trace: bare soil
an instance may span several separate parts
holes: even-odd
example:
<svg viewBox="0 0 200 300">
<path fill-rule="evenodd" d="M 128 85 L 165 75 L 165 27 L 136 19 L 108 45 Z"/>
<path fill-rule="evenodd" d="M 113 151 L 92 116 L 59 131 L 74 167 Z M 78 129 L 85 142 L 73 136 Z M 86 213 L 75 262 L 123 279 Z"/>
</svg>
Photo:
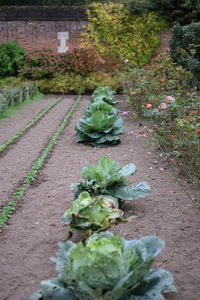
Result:
<svg viewBox="0 0 200 300">
<path fill-rule="evenodd" d="M 54 107 L 33 127 L 15 143 L 10 145 L 8 150 L 1 153 L 0 176 L 1 183 L 0 188 L 0 196 L 1 194 L 0 206 L 10 199 L 11 195 L 27 173 L 30 172 L 30 168 L 34 163 L 42 150 L 48 144 L 49 140 L 60 124 L 64 116 L 76 97 L 66 96 Z M 24 107 L 21 112 L 21 117 L 19 111 L 7 119 L 0 121 L 1 131 L 0 136 L 9 138 L 8 133 L 14 135 L 14 129 L 16 133 L 22 124 L 26 125 L 29 122 L 35 117 L 36 112 L 38 113 L 57 98 L 49 96 L 40 102 L 40 100 L 29 105 L 29 109 Z M 26 120 L 26 124 L 24 124 L 24 120 Z"/>
<path fill-rule="evenodd" d="M 57 243 L 66 240 L 67 229 L 60 224 L 60 218 L 66 209 L 70 206 L 73 196 L 69 189 L 69 184 L 81 180 L 80 173 L 85 161 L 95 164 L 103 156 L 109 156 L 123 166 L 131 162 L 135 163 L 138 169 L 137 173 L 129 179 L 130 185 L 145 180 L 152 185 L 152 193 L 146 198 L 128 202 L 125 206 L 125 216 L 135 216 L 131 222 L 120 224 L 111 228 L 110 230 L 128 239 L 134 239 L 146 235 L 157 235 L 165 241 L 166 245 L 165 249 L 157 261 L 155 266 L 169 270 L 173 274 L 178 291 L 177 294 L 170 294 L 166 299 L 175 300 L 199 300 L 200 277 L 199 272 L 200 263 L 199 259 L 200 217 L 200 211 L 196 208 L 182 189 L 174 174 L 162 158 L 160 153 L 150 143 L 150 134 L 145 134 L 139 126 L 140 120 L 133 114 L 124 115 L 125 125 L 125 132 L 121 135 L 122 143 L 114 147 L 95 148 L 76 143 L 74 127 L 82 116 L 88 101 L 88 97 L 83 97 L 76 111 L 57 142 L 54 149 L 40 173 L 39 177 L 36 182 L 27 192 L 18 205 L 17 210 L 3 230 L 0 236 L 0 300 L 25 300 L 32 293 L 39 288 L 39 281 L 56 276 L 54 265 L 48 258 L 54 257 L 57 250 Z M 16 162 L 16 157 L 21 156 L 21 150 L 14 145 L 10 165 L 18 178 L 18 172 L 19 166 Z M 46 137 L 39 133 L 33 138 L 31 136 L 34 129 L 29 132 L 30 149 L 35 143 L 34 139 L 37 135 L 37 144 L 42 145 L 46 143 Z M 45 122 L 46 129 L 51 125 L 60 113 L 63 117 L 61 110 L 52 110 Z M 119 106 L 123 110 L 130 110 L 129 104 L 123 99 Z M 5 171 L 3 175 L 7 181 L 13 184 L 9 174 Z M 24 164 L 31 166 L 32 161 L 24 159 Z M 10 127 L 15 125 L 10 119 Z M 6 157 L 1 157 L 2 165 Z M 193 195 L 192 189 L 189 194 Z M 1 193 L 1 198 L 5 195 Z"/>
</svg>

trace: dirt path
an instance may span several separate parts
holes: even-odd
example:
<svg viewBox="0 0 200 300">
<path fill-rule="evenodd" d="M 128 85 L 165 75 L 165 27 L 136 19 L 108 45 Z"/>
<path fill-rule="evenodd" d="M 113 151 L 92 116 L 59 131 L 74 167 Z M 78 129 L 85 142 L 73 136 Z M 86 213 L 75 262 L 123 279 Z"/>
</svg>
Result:
<svg viewBox="0 0 200 300">
<path fill-rule="evenodd" d="M 42 118 L 38 124 L 32 128 L 22 137 L 19 140 L 16 144 L 12 144 L 9 149 L 6 153 L 2 153 L 0 168 L 0 178 L 1 182 L 0 189 L 0 205 L 1 205 L 9 200 L 11 193 L 15 190 L 19 183 L 29 171 L 34 162 L 57 128 L 61 122 L 65 114 L 70 107 L 74 100 L 76 96 L 72 97 L 66 97 L 54 107 Z M 30 115 L 27 110 L 26 120 L 32 117 L 33 110 L 30 110 Z M 10 127 L 14 127 L 15 118 L 10 119 Z M 4 130 L 3 126 L 1 129 L 2 133 L 7 131 L 7 125 Z M 20 122 L 17 122 L 16 128 L 18 127 Z M 22 111 L 22 119 L 24 114 L 24 111 Z M 18 119 L 20 119 L 19 112 L 18 113 Z M 37 110 L 39 109 L 37 106 Z"/>
<path fill-rule="evenodd" d="M 149 181 L 153 190 L 149 197 L 127 203 L 125 207 L 126 213 L 130 215 L 136 215 L 136 219 L 129 223 L 120 224 L 112 228 L 112 231 L 129 239 L 138 238 L 145 235 L 156 234 L 166 242 L 165 249 L 157 262 L 157 266 L 168 270 L 173 273 L 178 291 L 177 295 L 171 295 L 166 299 L 175 300 L 199 300 L 199 288 L 200 284 L 199 265 L 200 211 L 194 207 L 180 187 L 173 174 L 162 161 L 159 153 L 149 146 L 148 138 L 140 133 L 137 119 L 132 116 L 125 116 L 125 132 L 122 136 L 122 144 L 113 147 L 101 148 L 94 148 L 75 143 L 75 133 L 74 128 L 78 121 L 83 115 L 88 98 L 83 98 L 72 118 L 70 123 L 61 135 L 53 152 L 42 171 L 36 185 L 32 186 L 26 193 L 21 206 L 9 221 L 0 237 L 0 273 L 4 275 L 0 277 L 0 300 L 24 300 L 39 287 L 39 281 L 56 276 L 54 265 L 48 258 L 55 256 L 58 242 L 65 241 L 66 237 L 66 230 L 60 223 L 60 218 L 72 201 L 72 194 L 69 190 L 69 184 L 80 180 L 80 171 L 84 165 L 84 160 L 94 164 L 101 157 L 106 155 L 119 162 L 121 166 L 131 162 L 136 164 L 138 171 L 128 182 L 135 183 L 145 180 Z M 120 103 L 121 107 L 125 110 L 130 109 L 127 105 Z"/>
</svg>

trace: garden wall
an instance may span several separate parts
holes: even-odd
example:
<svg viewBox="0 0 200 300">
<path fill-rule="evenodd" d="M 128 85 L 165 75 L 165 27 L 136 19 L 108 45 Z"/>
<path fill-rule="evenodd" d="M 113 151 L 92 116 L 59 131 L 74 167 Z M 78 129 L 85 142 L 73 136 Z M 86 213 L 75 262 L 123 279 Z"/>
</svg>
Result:
<svg viewBox="0 0 200 300">
<path fill-rule="evenodd" d="M 0 7 L 0 43 L 2 43 L 11 40 L 15 40 L 26 50 L 50 48 L 58 53 L 64 53 L 68 51 L 72 51 L 78 45 L 78 41 L 81 32 L 84 25 L 87 25 L 87 19 L 85 10 L 81 7 L 8 7 Z"/>
</svg>

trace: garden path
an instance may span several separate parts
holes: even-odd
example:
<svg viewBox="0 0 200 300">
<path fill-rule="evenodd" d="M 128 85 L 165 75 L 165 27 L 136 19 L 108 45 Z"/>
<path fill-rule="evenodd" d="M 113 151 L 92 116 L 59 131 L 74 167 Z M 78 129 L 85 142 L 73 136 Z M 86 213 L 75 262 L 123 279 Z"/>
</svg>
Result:
<svg viewBox="0 0 200 300">
<path fill-rule="evenodd" d="M 70 205 L 73 196 L 68 185 L 81 179 L 80 173 L 85 161 L 95 164 L 99 158 L 106 155 L 118 162 L 122 166 L 134 161 L 139 171 L 133 176 L 128 181 L 133 184 L 145 180 L 151 184 L 152 192 L 148 197 L 128 202 L 125 206 L 126 216 L 134 216 L 130 222 L 117 225 L 112 227 L 112 231 L 128 239 L 138 238 L 142 236 L 156 234 L 166 242 L 165 249 L 157 261 L 156 266 L 171 271 L 175 279 L 175 284 L 178 289 L 178 294 L 169 295 L 167 299 L 174 300 L 199 300 L 199 293 L 198 286 L 200 286 L 199 265 L 200 212 L 193 204 L 181 188 L 177 179 L 162 157 L 160 152 L 156 151 L 150 144 L 151 133 L 142 129 L 139 125 L 139 121 L 133 113 L 124 113 L 125 125 L 125 133 L 121 135 L 122 143 L 114 147 L 94 148 L 76 143 L 74 127 L 82 116 L 88 101 L 88 97 L 83 97 L 69 124 L 64 130 L 57 142 L 57 144 L 40 173 L 36 183 L 28 189 L 16 212 L 4 228 L 0 236 L 0 267 L 1 271 L 0 282 L 0 300 L 24 300 L 39 287 L 39 281 L 56 276 L 54 265 L 48 258 L 54 257 L 57 250 L 57 243 L 66 240 L 66 229 L 60 223 L 60 218 L 64 212 Z M 127 101 L 123 100 L 118 107 L 127 112 L 130 108 Z M 53 119 L 53 115 L 46 125 L 51 124 Z"/>
</svg>

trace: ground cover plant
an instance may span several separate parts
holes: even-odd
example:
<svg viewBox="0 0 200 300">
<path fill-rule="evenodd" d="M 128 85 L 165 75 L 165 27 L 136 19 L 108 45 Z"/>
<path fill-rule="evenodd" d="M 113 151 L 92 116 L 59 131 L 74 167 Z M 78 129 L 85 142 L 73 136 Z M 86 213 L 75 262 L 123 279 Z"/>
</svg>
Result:
<svg viewBox="0 0 200 300">
<path fill-rule="evenodd" d="M 126 177 L 130 175 L 134 175 L 136 172 L 136 166 L 132 163 L 126 165 L 122 168 L 114 161 L 108 157 L 102 157 L 99 161 L 97 167 L 89 164 L 82 169 L 81 175 L 84 181 L 72 184 L 71 187 L 75 192 L 74 197 L 75 200 L 81 192 L 86 191 L 93 196 L 98 195 L 102 195 L 106 196 L 105 201 L 110 203 L 114 207 L 118 208 L 123 206 L 124 201 L 128 200 L 132 200 L 147 196 L 151 190 L 150 185 L 146 182 L 141 182 L 137 185 L 129 186 L 127 182 Z"/>
<path fill-rule="evenodd" d="M 151 65 L 145 67 L 141 69 L 131 69 L 129 75 L 129 79 L 123 79 L 125 89 L 134 109 L 140 117 L 149 119 L 151 123 L 151 129 L 154 133 L 154 142 L 159 147 L 165 150 L 169 159 L 174 163 L 179 165 L 181 171 L 197 183 L 199 184 L 200 177 L 199 168 L 200 170 L 199 147 L 200 122 L 199 115 L 199 104 L 200 92 L 191 85 L 192 78 L 190 73 L 181 67 L 173 63 L 167 53 L 165 54 L 158 56 L 152 61 Z"/>
<path fill-rule="evenodd" d="M 93 235 L 87 240 L 86 244 L 69 242 L 59 244 L 59 251 L 56 258 L 52 260 L 56 263 L 56 270 L 58 273 L 58 277 L 41 282 L 42 289 L 32 295 L 29 300 L 65 299 L 80 300 L 107 300 L 111 299 L 116 300 L 125 300 L 163 299 L 162 294 L 167 292 L 176 290 L 173 284 L 173 278 L 170 273 L 162 269 L 151 269 L 153 263 L 156 258 L 164 247 L 164 242 L 155 236 L 149 236 L 143 237 L 138 240 L 126 240 L 109 232 L 102 233 Z"/>
<path fill-rule="evenodd" d="M 75 129 L 76 129 L 76 141 L 79 143 L 84 143 L 91 146 L 101 147 L 108 144 L 115 145 L 121 142 L 120 138 L 116 135 L 123 133 L 123 119 L 116 114 L 119 112 L 107 103 L 114 105 L 118 102 L 114 99 L 114 92 L 107 87 L 100 87 L 94 91 L 91 97 L 91 103 L 86 110 L 84 118 L 79 120 L 79 122 Z"/>
</svg>

